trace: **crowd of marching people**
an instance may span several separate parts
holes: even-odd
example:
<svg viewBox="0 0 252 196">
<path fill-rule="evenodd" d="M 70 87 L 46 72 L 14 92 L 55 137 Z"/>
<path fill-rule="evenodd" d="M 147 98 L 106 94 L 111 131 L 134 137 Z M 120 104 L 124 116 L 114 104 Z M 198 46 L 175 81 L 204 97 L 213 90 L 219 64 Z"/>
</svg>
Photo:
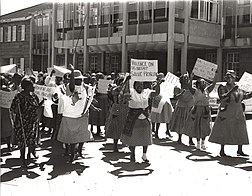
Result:
<svg viewBox="0 0 252 196">
<path fill-rule="evenodd" d="M 225 156 L 224 145 L 238 145 L 237 156 L 249 156 L 242 151 L 242 146 L 249 144 L 245 117 L 242 106 L 241 101 L 252 97 L 252 92 L 246 92 L 238 88 L 235 82 L 237 77 L 235 71 L 228 70 L 225 76 L 226 84 L 218 87 L 218 94 L 221 102 L 214 125 L 211 126 L 212 119 L 209 104 L 209 95 L 216 83 L 217 73 L 210 84 L 202 78 L 198 78 L 193 85 L 194 73 L 180 75 L 178 85 L 173 88 L 175 104 L 171 104 L 171 98 L 162 89 L 162 84 L 165 79 L 164 73 L 158 73 L 156 81 L 150 82 L 132 81 L 130 74 L 122 73 L 112 73 L 108 76 L 101 73 L 87 73 L 83 75 L 80 70 L 75 70 L 73 66 L 69 65 L 69 72 L 61 76 L 55 75 L 55 69 L 48 74 L 39 72 L 36 76 L 32 75 L 24 76 L 18 73 L 1 75 L 1 90 L 9 92 L 15 91 L 16 93 L 10 108 L 1 108 L 1 141 L 7 145 L 8 152 L 19 149 L 21 165 L 26 167 L 29 159 L 38 157 L 35 149 L 41 145 L 41 134 L 46 130 L 50 133 L 51 139 L 60 142 L 65 151 L 64 156 L 69 156 L 69 162 L 73 162 L 77 157 L 83 157 L 82 150 L 85 142 L 95 140 L 94 137 L 113 138 L 113 149 L 115 153 L 119 152 L 118 147 L 119 141 L 130 149 L 130 161 L 135 162 L 135 150 L 137 146 L 143 147 L 142 162 L 149 162 L 147 155 L 148 148 L 153 142 L 153 137 L 159 139 L 159 128 L 161 123 L 166 123 L 166 137 L 172 140 L 172 133 L 176 133 L 178 137 L 177 142 L 182 145 L 182 135 L 188 136 L 188 144 L 199 150 L 206 150 L 206 136 L 209 141 L 220 145 L 220 156 Z M 55 90 L 50 98 L 46 97 L 39 97 L 34 90 L 34 84 L 49 87 L 54 87 Z M 99 79 L 111 80 L 106 93 L 101 93 L 98 88 Z"/>
</svg>

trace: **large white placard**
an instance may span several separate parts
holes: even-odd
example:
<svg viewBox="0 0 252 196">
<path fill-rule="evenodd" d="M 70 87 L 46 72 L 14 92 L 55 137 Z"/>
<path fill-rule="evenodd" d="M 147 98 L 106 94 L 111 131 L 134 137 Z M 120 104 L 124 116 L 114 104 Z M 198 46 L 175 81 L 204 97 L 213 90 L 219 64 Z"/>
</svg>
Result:
<svg viewBox="0 0 252 196">
<path fill-rule="evenodd" d="M 160 88 L 161 92 L 159 93 L 165 96 L 169 96 L 167 97 L 171 98 L 175 95 L 173 95 L 174 87 L 180 84 L 179 79 L 180 78 L 175 75 L 169 72 L 168 72 L 165 77 L 165 80 L 162 84 L 161 82 Z"/>
<path fill-rule="evenodd" d="M 54 75 L 59 77 L 63 77 L 65 75 L 63 74 L 70 73 L 72 72 L 70 70 L 65 68 L 65 66 L 59 66 L 53 65 L 53 69 L 55 70 L 55 74 Z"/>
<path fill-rule="evenodd" d="M 14 98 L 16 94 L 16 91 L 7 92 L 2 90 L 0 90 L 0 107 L 5 108 L 10 108 L 12 103 L 12 101 Z"/>
<path fill-rule="evenodd" d="M 55 87 L 49 87 L 47 86 L 34 84 L 34 88 L 35 88 L 34 92 L 40 99 L 44 97 L 44 98 L 51 99 L 53 94 L 54 94 L 55 90 Z"/>
<path fill-rule="evenodd" d="M 216 71 L 218 67 L 218 65 L 201 59 L 199 58 L 198 58 L 195 64 L 194 68 L 192 72 L 194 73 L 194 75 L 201 77 L 208 80 L 213 81 L 214 77 L 216 73 Z"/>
<path fill-rule="evenodd" d="M 16 71 L 16 64 L 9 64 L 11 65 L 0 66 L 0 73 L 16 73 L 17 69 Z"/>
<path fill-rule="evenodd" d="M 248 92 L 251 91 L 252 91 L 252 74 L 248 73 L 249 72 L 244 72 L 244 73 L 241 78 L 239 82 L 238 83 L 239 88 L 243 90 Z"/>
<path fill-rule="evenodd" d="M 98 93 L 107 94 L 107 91 L 110 83 L 111 85 L 113 81 L 112 80 L 100 79 L 98 81 L 98 87 L 97 91 Z"/>
<path fill-rule="evenodd" d="M 157 76 L 158 70 L 158 61 L 156 60 L 145 60 L 131 59 L 131 79 L 135 81 L 155 81 Z"/>
</svg>

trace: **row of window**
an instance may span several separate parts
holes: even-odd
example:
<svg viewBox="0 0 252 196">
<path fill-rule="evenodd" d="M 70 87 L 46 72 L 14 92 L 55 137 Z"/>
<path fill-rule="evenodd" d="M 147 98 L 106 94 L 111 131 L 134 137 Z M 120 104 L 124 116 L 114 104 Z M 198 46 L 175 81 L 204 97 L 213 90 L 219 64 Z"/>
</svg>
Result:
<svg viewBox="0 0 252 196">
<path fill-rule="evenodd" d="M 14 26 L 0 27 L 0 42 L 10 42 L 21 41 L 25 41 L 25 25 L 17 25 L 19 26 Z"/>
</svg>

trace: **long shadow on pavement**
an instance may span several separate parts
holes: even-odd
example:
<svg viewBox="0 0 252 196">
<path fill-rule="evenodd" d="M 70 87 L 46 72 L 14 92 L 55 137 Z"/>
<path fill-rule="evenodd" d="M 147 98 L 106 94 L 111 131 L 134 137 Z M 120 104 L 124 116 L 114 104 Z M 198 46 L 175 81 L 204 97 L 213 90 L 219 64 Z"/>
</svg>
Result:
<svg viewBox="0 0 252 196">
<path fill-rule="evenodd" d="M 227 156 L 223 157 L 217 156 L 213 156 L 210 152 L 198 150 L 193 146 L 189 146 L 175 142 L 175 141 L 161 139 L 161 140 L 154 139 L 154 144 L 158 145 L 163 146 L 171 147 L 171 149 L 180 153 L 184 152 L 188 152 L 190 154 L 186 156 L 186 159 L 196 162 L 216 161 L 217 162 L 222 165 L 242 169 L 246 171 L 252 171 L 252 162 L 248 160 L 250 159 L 249 158 L 243 157 L 235 157 Z"/>
<path fill-rule="evenodd" d="M 113 144 L 109 143 L 105 143 L 103 148 L 100 148 L 104 156 L 104 158 L 102 158 L 103 161 L 110 164 L 116 168 L 115 170 L 110 171 L 110 173 L 118 177 L 118 178 L 127 177 L 143 176 L 147 176 L 151 174 L 154 170 L 152 169 L 146 168 L 150 166 L 150 163 L 146 163 L 130 162 L 129 155 L 131 153 L 120 152 L 123 146 L 119 144 L 119 152 L 113 152 Z"/>
</svg>

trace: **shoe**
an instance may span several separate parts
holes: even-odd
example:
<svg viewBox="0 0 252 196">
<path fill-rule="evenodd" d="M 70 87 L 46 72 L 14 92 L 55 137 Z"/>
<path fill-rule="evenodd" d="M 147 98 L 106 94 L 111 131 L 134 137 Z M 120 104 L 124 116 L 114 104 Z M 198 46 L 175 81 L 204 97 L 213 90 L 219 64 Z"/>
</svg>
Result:
<svg viewBox="0 0 252 196">
<path fill-rule="evenodd" d="M 31 158 L 31 154 L 32 154 L 34 159 L 38 159 L 38 156 L 35 151 L 31 153 L 28 153 L 27 155 L 27 159 L 30 159 Z"/>
<path fill-rule="evenodd" d="M 201 144 L 201 148 L 202 150 L 206 150 L 206 148 L 205 144 Z"/>
<path fill-rule="evenodd" d="M 248 157 L 249 155 L 244 153 L 243 151 L 239 151 L 241 152 L 237 151 L 237 156 L 243 156 Z"/>
<path fill-rule="evenodd" d="M 147 157 L 142 156 L 142 160 L 146 163 L 150 162 L 149 161 L 147 158 Z"/>
</svg>

